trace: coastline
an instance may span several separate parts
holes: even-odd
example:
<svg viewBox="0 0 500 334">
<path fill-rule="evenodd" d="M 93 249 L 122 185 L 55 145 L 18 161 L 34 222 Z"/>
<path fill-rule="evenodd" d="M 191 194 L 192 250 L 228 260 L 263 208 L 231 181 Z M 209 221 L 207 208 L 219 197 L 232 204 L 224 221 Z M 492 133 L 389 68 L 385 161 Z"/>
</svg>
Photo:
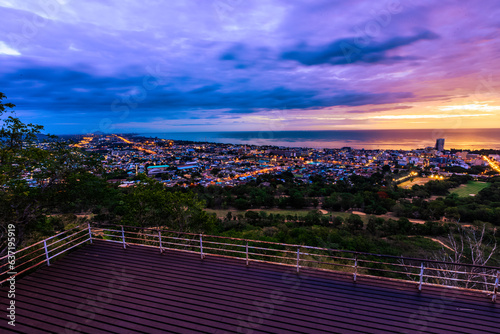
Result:
<svg viewBox="0 0 500 334">
<path fill-rule="evenodd" d="M 301 148 L 332 149 L 344 147 L 351 147 L 355 149 L 365 149 L 369 150 L 382 149 L 403 149 L 407 150 L 434 146 L 437 138 L 446 138 L 445 146 L 449 149 L 473 150 L 482 149 L 500 149 L 500 129 L 470 129 L 448 130 L 427 130 L 419 129 L 417 130 L 332 130 L 310 131 L 247 131 L 215 132 L 173 132 L 139 133 L 138 136 L 198 142 L 210 142 L 224 144 L 271 146 L 294 147 Z"/>
</svg>

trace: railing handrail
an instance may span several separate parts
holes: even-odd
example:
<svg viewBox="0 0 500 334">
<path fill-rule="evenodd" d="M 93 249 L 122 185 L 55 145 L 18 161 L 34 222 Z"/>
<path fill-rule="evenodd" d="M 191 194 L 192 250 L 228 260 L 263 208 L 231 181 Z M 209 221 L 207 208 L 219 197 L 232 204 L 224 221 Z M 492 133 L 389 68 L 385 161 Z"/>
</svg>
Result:
<svg viewBox="0 0 500 334">
<path fill-rule="evenodd" d="M 249 266 L 250 254 L 253 262 L 262 262 L 296 267 L 297 274 L 305 263 L 312 263 L 320 266 L 314 267 L 320 270 L 339 271 L 327 267 L 351 268 L 354 282 L 358 276 L 371 277 L 382 277 L 369 272 L 389 273 L 398 277 L 393 279 L 404 281 L 413 281 L 421 292 L 423 285 L 449 287 L 469 291 L 477 291 L 493 294 L 492 301 L 496 301 L 500 274 L 500 268 L 491 266 L 467 265 L 467 267 L 477 267 L 483 269 L 479 271 L 470 269 L 469 273 L 461 263 L 408 258 L 361 252 L 347 251 L 316 247 L 264 241 L 176 231 L 165 229 L 146 227 L 126 226 L 140 231 L 125 231 L 124 226 L 120 225 L 120 230 L 103 227 L 94 227 L 97 235 L 104 237 L 104 241 L 114 242 L 122 244 L 125 250 L 128 246 L 134 245 L 159 248 L 161 254 L 168 249 L 200 254 L 203 260 L 206 254 L 244 260 Z M 419 266 L 407 264 L 401 261 L 395 262 L 386 262 L 382 258 L 405 259 L 410 259 L 421 262 Z M 329 255 L 305 252 L 301 252 L 301 249 L 313 249 L 327 251 Z M 440 263 L 451 265 L 449 269 L 445 267 L 424 266 L 425 262 Z M 354 257 L 331 256 L 331 252 L 342 252 L 354 254 Z M 235 240 L 239 243 L 226 243 L 210 240 L 210 238 Z M 314 259 L 314 256 L 324 257 L 342 262 L 331 262 Z M 265 244 L 286 246 L 285 249 L 266 247 Z M 379 257 L 378 260 L 364 258 L 358 255 L 366 255 Z M 395 270 L 390 266 L 402 267 L 405 271 Z M 495 270 L 497 274 L 486 272 L 486 268 Z M 247 244 L 250 242 L 264 244 L 260 246 Z M 313 259 L 300 257 L 302 256 L 313 256 Z M 383 267 L 374 267 L 369 264 L 381 265 Z M 117 238 L 119 240 L 113 240 L 106 237 Z M 342 261 L 351 261 L 352 265 Z M 153 231 L 157 232 L 152 234 L 146 231 Z M 203 246 L 203 242 L 211 246 Z M 124 236 L 130 233 L 134 236 Z M 215 247 L 211 245 L 218 245 L 223 247 Z M 239 247 L 245 250 L 235 250 Z M 292 254 L 297 253 L 296 259 Z M 418 272 L 411 271 L 418 268 Z M 117 234 L 108 234 L 113 231 Z M 255 251 L 250 253 L 249 248 Z M 268 252 L 277 252 L 272 255 Z"/>
<path fill-rule="evenodd" d="M 61 232 L 45 239 L 39 241 L 35 243 L 25 247 L 10 254 L 11 255 L 8 254 L 4 256 L 0 257 L 0 261 L 10 256 L 15 255 L 18 253 L 35 246 L 52 239 L 58 236 L 73 230 L 81 227 L 83 225 L 81 224 L 77 226 L 67 230 Z"/>
<path fill-rule="evenodd" d="M 50 259 L 54 258 L 88 241 L 92 242 L 91 228 L 89 224 L 81 224 L 77 226 L 61 232 L 32 244 L 23 248 L 7 254 L 0 258 L 0 261 L 5 261 L 5 263 L 0 266 L 2 268 L 9 265 L 11 257 L 15 260 L 14 264 L 10 264 L 12 267 L 8 267 L 0 270 L 0 284 L 1 284 L 13 277 L 19 276 L 25 272 L 38 266 L 44 263 L 50 264 Z M 41 245 L 41 247 L 19 257 L 17 255 L 32 249 L 37 245 Z M 20 263 L 17 260 L 23 259 L 27 256 L 35 254 L 37 252 L 42 252 L 35 257 L 28 258 Z M 64 237 L 49 244 L 46 242 L 60 236 L 64 236 Z M 31 263 L 36 260 L 44 255 L 44 259 L 34 264 Z M 78 232 L 70 233 L 76 229 L 80 229 Z M 59 253 L 53 254 L 55 251 L 60 249 Z M 79 236 L 78 235 L 83 232 L 87 233 Z M 55 245 L 64 241 L 65 242 L 56 246 Z M 29 264 L 32 264 L 27 268 L 25 266 Z M 3 279 L 4 275 L 9 277 Z M 73 239 L 66 240 L 71 237 Z M 74 243 L 78 241 L 75 245 Z"/>
<path fill-rule="evenodd" d="M 101 237 L 115 237 L 120 240 L 103 239 L 107 241 L 119 243 L 125 248 L 129 245 L 140 245 L 159 248 L 161 254 L 166 249 L 182 250 L 178 248 L 169 248 L 169 245 L 176 246 L 182 246 L 184 251 L 195 252 L 184 247 L 198 249 L 197 253 L 201 254 L 201 259 L 205 259 L 205 254 L 225 256 L 232 258 L 245 259 L 248 266 L 250 255 L 262 258 L 255 258 L 250 261 L 271 263 L 294 266 L 299 274 L 301 263 L 316 263 L 323 266 L 336 266 L 352 268 L 354 282 L 357 276 L 374 276 L 370 274 L 359 274 L 357 270 L 370 270 L 390 273 L 409 277 L 414 276 L 419 276 L 418 289 L 421 290 L 423 284 L 453 287 L 460 289 L 491 292 L 488 287 L 493 286 L 493 301 L 495 301 L 498 290 L 500 274 L 500 267 L 441 261 L 371 253 L 283 243 L 188 232 L 174 231 L 168 229 L 119 225 L 120 229 L 105 228 L 118 225 L 91 226 L 90 222 L 82 229 L 83 224 L 56 234 L 1 258 L 0 260 L 27 250 L 37 245 L 43 244 L 42 248 L 19 257 L 22 258 L 38 251 L 44 251 L 39 255 L 16 265 L 16 273 L 10 277 L 17 276 L 44 263 L 50 264 L 50 259 L 57 257 L 67 251 L 94 239 L 96 235 L 93 231 L 102 232 Z M 301 258 L 300 255 L 324 257 L 344 261 L 354 261 L 354 265 L 344 262 L 329 262 L 315 259 Z M 410 265 L 403 262 L 395 263 L 383 261 L 384 258 L 419 262 L 420 266 Z M 44 255 L 45 259 L 18 272 L 17 269 Z M 124 227 L 157 232 L 154 235 L 131 231 L 126 231 Z M 424 266 L 424 264 L 443 264 L 459 268 L 453 269 Z M 158 242 L 159 246 L 131 242 L 127 242 L 127 238 L 146 242 Z M 326 251 L 329 255 L 304 252 L 300 249 Z M 483 272 L 477 272 L 458 269 L 467 267 L 483 269 Z M 206 239 L 211 238 L 234 241 L 239 243 L 225 243 Z M 47 241 L 67 233 L 68 235 L 47 245 Z M 466 283 L 464 287 L 450 285 L 449 282 L 459 282 Z M 331 253 L 341 253 L 354 255 L 352 257 L 335 256 Z M 428 278 L 441 280 L 439 284 L 426 282 Z M 392 269 L 386 266 L 403 267 L 407 272 Z M 294 249 L 293 250 L 268 247 L 263 245 L 271 245 Z M 73 238 L 56 247 L 48 248 L 72 237 Z M 374 263 L 386 267 L 372 267 L 366 264 Z M 363 256 L 372 256 L 380 259 L 364 259 Z M 225 246 L 245 248 L 243 250 L 236 250 Z M 235 253 L 232 255 L 222 255 L 216 252 Z M 475 284 L 481 284 L 485 289 L 477 289 Z M 125 234 L 134 234 L 139 237 L 126 237 Z M 420 273 L 412 273 L 412 269 L 420 269 Z M 487 270 L 496 270 L 496 274 L 490 274 Z M 296 259 L 287 255 L 297 253 Z M 13 274 L 8 270 L 0 275 Z M 475 281 L 479 277 L 483 277 L 485 281 Z M 79 227 L 81 231 L 69 234 Z M 62 249 L 58 253 L 50 255 L 58 249 Z M 118 233 L 107 235 L 106 231 Z M 464 274 L 467 279 L 456 276 Z M 234 254 L 242 254 L 245 258 L 239 257 Z M 455 276 L 441 276 L 450 273 Z M 80 236 L 74 237 L 83 232 L 87 233 Z M 178 236 L 168 236 L 167 232 Z M 487 282 L 492 278 L 494 283 Z M 268 253 L 258 253 L 264 250 Z M 194 238 L 181 237 L 182 235 Z M 218 245 L 226 248 L 217 248 Z M 269 252 L 278 252 L 270 255 Z M 0 284 L 8 279 L 1 280 Z M 249 243 L 262 245 L 249 245 Z M 69 248 L 65 247 L 73 243 Z M 153 237 L 149 239 L 143 237 Z"/>
<path fill-rule="evenodd" d="M 321 250 L 340 253 L 346 253 L 356 255 L 374 256 L 384 258 L 388 258 L 406 261 L 422 262 L 427 263 L 442 264 L 487 269 L 500 270 L 500 267 L 479 265 L 473 264 L 442 261 L 429 259 L 415 258 L 391 255 L 364 252 L 327 248 L 303 245 L 282 243 L 249 239 L 229 237 L 205 234 L 203 234 L 204 237 L 208 237 L 232 240 L 276 245 L 281 246 L 297 248 L 297 247 L 309 249 Z M 144 230 L 152 230 L 158 232 L 158 231 L 196 236 L 198 236 L 200 233 L 174 231 L 166 229 L 147 227 L 143 227 L 120 225 L 121 226 L 129 228 L 134 228 Z M 104 229 L 103 227 L 91 227 L 94 228 L 99 228 Z"/>
</svg>

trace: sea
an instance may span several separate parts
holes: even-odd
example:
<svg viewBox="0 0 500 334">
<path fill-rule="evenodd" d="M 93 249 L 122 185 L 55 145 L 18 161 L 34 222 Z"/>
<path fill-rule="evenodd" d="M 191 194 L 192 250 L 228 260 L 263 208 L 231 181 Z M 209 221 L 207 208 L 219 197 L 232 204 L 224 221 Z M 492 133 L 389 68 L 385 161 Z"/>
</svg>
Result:
<svg viewBox="0 0 500 334">
<path fill-rule="evenodd" d="M 417 130 L 332 130 L 310 131 L 248 131 L 226 132 L 175 132 L 141 133 L 140 136 L 153 137 L 175 140 L 237 144 L 278 146 L 284 147 L 319 148 L 335 148 L 350 147 L 356 149 L 365 149 L 369 150 L 382 149 L 415 149 L 435 146 L 436 139 L 445 138 L 445 149 L 462 149 L 466 150 L 485 149 L 500 149 L 500 129 L 451 129 L 435 130 L 419 129 Z"/>
</svg>

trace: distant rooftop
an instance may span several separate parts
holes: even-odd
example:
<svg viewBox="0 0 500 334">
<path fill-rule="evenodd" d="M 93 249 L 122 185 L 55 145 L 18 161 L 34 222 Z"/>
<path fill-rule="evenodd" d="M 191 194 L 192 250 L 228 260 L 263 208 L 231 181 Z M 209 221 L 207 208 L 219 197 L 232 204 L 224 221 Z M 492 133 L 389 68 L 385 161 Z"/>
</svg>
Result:
<svg viewBox="0 0 500 334">
<path fill-rule="evenodd" d="M 160 168 L 167 168 L 170 166 L 168 165 L 156 165 L 152 166 L 148 166 L 147 168 L 149 169 Z"/>
</svg>

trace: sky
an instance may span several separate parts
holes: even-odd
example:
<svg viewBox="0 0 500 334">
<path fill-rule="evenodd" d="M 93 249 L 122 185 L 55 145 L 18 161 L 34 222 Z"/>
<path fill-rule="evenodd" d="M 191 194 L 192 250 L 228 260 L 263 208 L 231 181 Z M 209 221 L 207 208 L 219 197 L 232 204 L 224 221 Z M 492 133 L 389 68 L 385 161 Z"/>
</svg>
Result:
<svg viewBox="0 0 500 334">
<path fill-rule="evenodd" d="M 325 0 L 85 0 L 0 0 L 0 89 L 15 106 L 16 114 L 24 120 L 44 125 L 46 131 L 55 134 L 131 132 L 148 133 L 162 132 L 291 130 L 500 128 L 500 61 L 500 5 L 497 0 L 353 0 L 347 1 Z"/>
</svg>

